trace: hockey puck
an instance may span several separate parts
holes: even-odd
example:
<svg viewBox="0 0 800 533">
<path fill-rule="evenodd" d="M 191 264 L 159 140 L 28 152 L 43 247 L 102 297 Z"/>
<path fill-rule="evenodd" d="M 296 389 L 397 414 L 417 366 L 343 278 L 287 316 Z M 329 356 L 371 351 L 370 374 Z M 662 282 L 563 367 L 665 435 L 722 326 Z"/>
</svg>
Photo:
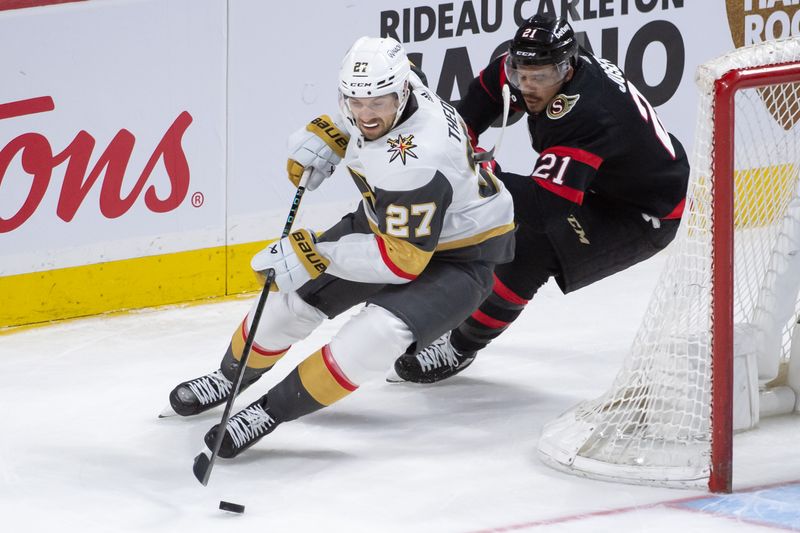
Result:
<svg viewBox="0 0 800 533">
<path fill-rule="evenodd" d="M 240 514 L 244 513 L 245 507 L 244 505 L 223 501 L 219 501 L 219 509 L 230 512 Z"/>
</svg>

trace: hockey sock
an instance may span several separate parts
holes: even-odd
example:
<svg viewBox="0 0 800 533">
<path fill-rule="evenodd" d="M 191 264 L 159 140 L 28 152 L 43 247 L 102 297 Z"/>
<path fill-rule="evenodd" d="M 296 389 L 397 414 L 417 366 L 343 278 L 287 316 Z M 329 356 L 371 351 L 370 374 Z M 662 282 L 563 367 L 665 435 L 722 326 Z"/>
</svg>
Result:
<svg viewBox="0 0 800 533">
<path fill-rule="evenodd" d="M 235 332 L 232 337 L 221 366 L 224 375 L 231 381 L 234 379 L 236 366 L 242 357 L 248 333 L 245 316 L 245 318 Z M 253 342 L 247 362 L 246 377 L 262 374 L 268 370 L 288 351 L 289 347 L 276 351 L 264 349 Z"/>
<path fill-rule="evenodd" d="M 341 399 L 357 389 L 357 385 L 353 384 L 343 373 L 332 356 L 329 347 L 326 345 L 300 363 L 291 373 L 267 393 L 267 402 L 270 412 L 274 413 L 282 422 L 295 419 L 325 407 Z"/>
<path fill-rule="evenodd" d="M 452 332 L 450 340 L 453 347 L 462 355 L 471 355 L 488 345 L 491 341 L 502 333 L 520 314 L 529 300 L 522 297 L 515 293 L 506 286 L 495 276 L 493 289 L 490 295 L 480 306 L 477 310 Z"/>
</svg>

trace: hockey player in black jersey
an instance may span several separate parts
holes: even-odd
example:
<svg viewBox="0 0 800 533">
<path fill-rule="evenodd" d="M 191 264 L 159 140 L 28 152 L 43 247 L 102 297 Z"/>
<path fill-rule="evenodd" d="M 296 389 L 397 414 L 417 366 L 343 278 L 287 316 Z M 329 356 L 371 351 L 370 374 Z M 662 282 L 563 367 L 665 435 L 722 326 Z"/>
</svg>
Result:
<svg viewBox="0 0 800 533">
<path fill-rule="evenodd" d="M 525 22 L 516 33 L 507 52 L 490 63 L 472 83 L 457 108 L 469 127 L 472 144 L 502 113 L 501 87 L 510 85 L 512 111 L 526 112 L 532 147 L 539 154 L 531 175 L 496 173 L 513 195 L 517 229 L 515 260 L 496 268 L 493 292 L 467 320 L 416 355 L 403 355 L 393 365 L 397 376 L 388 378 L 424 383 L 435 382 L 459 373 L 474 360 L 476 353 L 504 331 L 517 318 L 540 287 L 552 276 L 564 293 L 574 291 L 649 258 L 674 239 L 683 210 L 689 173 L 686 154 L 680 142 L 665 129 L 649 102 L 612 62 L 594 56 L 579 46 L 567 21 L 537 14 Z"/>
</svg>

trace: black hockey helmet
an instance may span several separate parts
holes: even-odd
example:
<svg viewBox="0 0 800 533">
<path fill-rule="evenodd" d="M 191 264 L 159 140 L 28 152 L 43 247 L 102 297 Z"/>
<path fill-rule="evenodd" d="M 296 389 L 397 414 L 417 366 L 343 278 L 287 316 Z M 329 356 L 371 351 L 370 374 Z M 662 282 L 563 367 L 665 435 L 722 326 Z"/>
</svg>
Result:
<svg viewBox="0 0 800 533">
<path fill-rule="evenodd" d="M 566 20 L 547 15 L 538 14 L 526 20 L 518 29 L 509 47 L 509 56 L 513 66 L 522 65 L 536 65 L 559 64 L 567 60 L 571 61 L 578 54 L 578 44 L 573 29 Z"/>
</svg>

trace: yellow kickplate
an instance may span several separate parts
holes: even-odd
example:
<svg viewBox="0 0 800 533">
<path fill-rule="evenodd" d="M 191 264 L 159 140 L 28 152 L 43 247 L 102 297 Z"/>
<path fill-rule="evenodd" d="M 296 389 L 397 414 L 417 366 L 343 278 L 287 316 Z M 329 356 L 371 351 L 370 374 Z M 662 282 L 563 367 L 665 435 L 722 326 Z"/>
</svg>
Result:
<svg viewBox="0 0 800 533">
<path fill-rule="evenodd" d="M 97 314 L 111 311 L 155 306 L 225 295 L 226 247 L 215 247 L 198 250 L 116 261 L 40 272 L 0 277 L 0 328 Z"/>
</svg>

